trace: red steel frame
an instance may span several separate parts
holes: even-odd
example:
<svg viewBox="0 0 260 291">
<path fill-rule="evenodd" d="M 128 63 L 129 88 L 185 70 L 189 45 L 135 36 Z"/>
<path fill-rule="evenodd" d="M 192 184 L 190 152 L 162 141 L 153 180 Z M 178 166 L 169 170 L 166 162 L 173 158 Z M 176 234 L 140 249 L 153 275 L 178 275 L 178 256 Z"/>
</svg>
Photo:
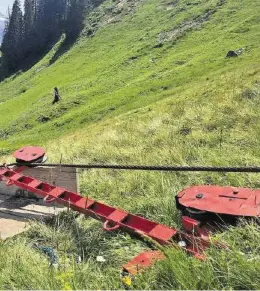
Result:
<svg viewBox="0 0 260 291">
<path fill-rule="evenodd" d="M 7 185 L 15 185 L 23 189 L 36 194 L 42 197 L 46 203 L 50 203 L 54 202 L 68 207 L 73 210 L 103 222 L 103 229 L 106 231 L 122 230 L 133 235 L 144 237 L 148 237 L 162 245 L 176 245 L 181 241 L 185 241 L 186 245 L 185 250 L 190 254 L 200 259 L 204 259 L 203 252 L 209 245 L 209 241 L 200 237 L 195 236 L 191 234 L 184 233 L 178 230 L 127 212 L 123 210 L 107 205 L 89 198 L 84 197 L 77 193 L 70 192 L 65 189 L 37 180 L 35 178 L 23 175 L 20 168 L 11 169 L 3 167 L 0 170 L 0 180 L 5 181 Z M 192 225 L 192 220 L 189 225 L 189 220 L 187 220 L 188 226 Z"/>
<path fill-rule="evenodd" d="M 182 248 L 189 254 L 200 259 L 204 259 L 203 251 L 210 246 L 209 233 L 215 230 L 214 226 L 202 224 L 198 221 L 186 216 L 182 216 L 182 225 L 185 230 L 185 233 L 178 230 L 144 218 L 94 200 L 90 198 L 84 197 L 77 193 L 71 192 L 63 188 L 23 175 L 23 172 L 26 166 L 15 167 L 11 169 L 4 166 L 0 168 L 0 181 L 4 181 L 8 185 L 15 185 L 23 189 L 38 195 L 43 198 L 46 203 L 51 203 L 55 202 L 68 207 L 73 210 L 103 222 L 103 230 L 110 231 L 122 230 L 130 234 L 144 238 L 148 238 L 162 245 L 168 245 Z M 255 201 L 247 210 L 251 215 L 255 216 L 255 204 L 259 204 L 260 199 L 259 190 L 257 195 L 246 189 L 229 189 L 221 187 L 198 186 L 183 190 L 176 198 L 177 206 L 178 209 L 193 207 L 203 207 L 202 210 L 209 210 L 208 207 L 213 207 L 214 213 L 217 205 L 222 212 L 223 204 L 220 198 L 228 198 L 229 203 L 225 208 L 228 214 L 230 205 L 234 208 L 234 202 L 245 199 L 239 205 L 243 202 L 248 206 L 248 201 Z M 134 276 L 140 271 L 152 265 L 155 261 L 165 259 L 164 254 L 160 251 L 154 251 L 150 250 L 138 255 L 122 267 L 122 274 L 129 274 Z M 43 159 L 45 154 L 45 150 L 39 147 L 26 146 L 18 150 L 13 154 L 16 160 L 29 163 Z M 222 245 L 218 244 L 221 247 L 227 247 Z"/>
</svg>

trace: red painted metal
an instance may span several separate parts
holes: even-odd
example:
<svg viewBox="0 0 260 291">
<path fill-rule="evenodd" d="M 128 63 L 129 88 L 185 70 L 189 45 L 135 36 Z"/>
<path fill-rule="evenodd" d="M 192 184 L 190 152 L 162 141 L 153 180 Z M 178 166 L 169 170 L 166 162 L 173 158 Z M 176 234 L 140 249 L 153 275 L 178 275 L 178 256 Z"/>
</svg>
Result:
<svg viewBox="0 0 260 291">
<path fill-rule="evenodd" d="M 13 155 L 16 159 L 17 160 L 28 162 L 32 162 L 36 161 L 41 158 L 45 155 L 45 150 L 40 147 L 26 146 L 14 152 Z"/>
<path fill-rule="evenodd" d="M 161 260 L 165 259 L 165 257 L 162 252 L 158 251 L 147 251 L 140 254 L 134 258 L 122 267 L 122 272 L 124 272 L 133 276 L 135 276 L 140 272 L 148 268 L 154 264 L 159 260 Z"/>
<path fill-rule="evenodd" d="M 210 233 L 215 231 L 216 229 L 216 227 L 207 224 L 202 225 L 200 221 L 193 219 L 187 216 L 182 216 L 182 225 L 185 230 L 187 232 L 200 237 L 201 238 L 205 241 L 209 241 L 209 237 Z"/>
<path fill-rule="evenodd" d="M 186 208 L 191 208 L 203 211 L 219 214 L 247 217 L 260 217 L 260 190 L 255 190 L 247 188 L 224 187 L 216 186 L 195 186 L 186 189 L 179 193 L 177 197 L 177 203 Z"/>
<path fill-rule="evenodd" d="M 81 195 L 22 174 L 24 167 L 19 167 L 12 169 L 2 167 L 0 170 L 0 180 L 5 181 L 7 185 L 15 185 L 23 189 L 36 194 L 43 198 L 46 203 L 51 203 L 55 202 L 69 207 L 73 210 L 102 221 L 104 231 L 111 231 L 121 230 L 143 238 L 149 238 L 163 245 L 168 245 L 181 248 L 190 254 L 201 260 L 205 259 L 203 251 L 210 246 L 209 234 L 217 229 L 214 219 L 205 219 L 199 221 L 184 215 L 182 218 L 182 224 L 185 232 L 180 231 L 122 210 L 82 196 Z M 260 217 L 260 190 L 254 190 L 246 188 L 242 188 L 211 186 L 194 186 L 181 191 L 176 197 L 177 207 L 183 211 L 192 210 L 188 215 L 193 214 L 195 209 L 196 219 L 201 220 L 199 217 L 208 213 L 221 215 L 253 217 Z M 157 261 L 165 258 L 164 254 L 159 251 L 149 251 L 138 255 L 128 263 L 123 266 L 122 271 L 133 276 L 152 265 Z M 42 148 L 36 147 L 24 147 L 13 154 L 18 161 L 33 162 L 44 157 L 45 152 Z M 215 244 L 221 247 L 228 247 L 220 244 Z"/>
<path fill-rule="evenodd" d="M 209 245 L 209 242 L 191 234 L 183 233 L 175 229 L 127 212 L 110 206 L 94 200 L 66 190 L 62 188 L 37 180 L 34 178 L 26 176 L 11 169 L 5 168 L 0 168 L 0 179 L 5 181 L 9 185 L 15 185 L 23 189 L 41 196 L 45 201 L 50 203 L 55 201 L 59 204 L 67 206 L 73 210 L 102 221 L 104 230 L 109 231 L 120 229 L 131 234 L 143 237 L 148 237 L 155 241 L 156 241 L 163 245 L 178 245 L 178 242 L 185 241 L 186 245 L 185 250 L 190 254 L 200 259 L 204 259 L 203 252 Z"/>
</svg>

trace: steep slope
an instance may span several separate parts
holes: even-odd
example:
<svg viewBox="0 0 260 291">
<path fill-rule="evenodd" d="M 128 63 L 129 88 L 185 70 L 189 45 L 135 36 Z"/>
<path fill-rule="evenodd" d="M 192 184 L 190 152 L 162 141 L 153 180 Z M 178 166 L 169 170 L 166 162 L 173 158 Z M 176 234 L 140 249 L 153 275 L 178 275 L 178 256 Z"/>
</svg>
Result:
<svg viewBox="0 0 260 291">
<path fill-rule="evenodd" d="M 141 1 L 108 1 L 92 13 L 86 21 L 86 28 L 78 42 L 67 52 L 50 65 L 62 42 L 58 43 L 43 60 L 28 72 L 19 74 L 0 84 L 1 150 L 3 154 L 23 144 L 41 144 L 47 148 L 50 161 L 60 161 L 86 163 L 90 162 L 111 163 L 200 165 L 259 165 L 260 101 L 259 3 L 253 0 L 233 1 L 183 1 L 145 0 Z M 119 266 L 148 246 L 121 233 L 104 234 L 99 223 L 89 219 L 75 218 L 70 212 L 47 224 L 37 224 L 24 236 L 1 245 L 0 285 L 4 288 L 51 289 L 122 289 L 118 273 Z M 207 262 L 200 262 L 177 251 L 168 250 L 168 259 L 138 278 L 132 289 L 259 289 L 259 226 L 249 223 L 225 232 L 217 237 L 230 245 L 230 250 L 209 250 Z M 195 184 L 213 184 L 252 187 L 260 187 L 258 176 L 249 174 L 189 173 L 166 174 L 143 172 L 100 171 L 80 172 L 80 184 L 82 193 L 111 204 L 173 226 L 179 226 L 179 217 L 174 205 L 173 195 L 185 187 Z M 54 247 L 60 258 L 61 267 L 57 270 L 49 269 L 47 259 L 31 248 L 32 243 L 39 239 L 45 245 Z M 55 85 L 61 88 L 62 102 L 56 106 L 51 106 L 51 90 Z M 225 58 L 228 50 L 244 48 L 242 55 L 236 58 Z M 75 258 L 80 254 L 83 258 L 83 264 L 77 264 Z M 97 255 L 103 256 L 107 262 L 96 262 Z"/>
<path fill-rule="evenodd" d="M 42 61 L 29 71 L 3 82 L 0 87 L 0 99 L 1 103 L 0 112 L 2 117 L 0 122 L 1 130 L 0 135 L 3 141 L 7 139 L 16 148 L 13 138 L 17 141 L 17 137 L 22 130 L 21 140 L 40 142 L 45 142 L 46 138 L 55 137 L 90 122 L 98 120 L 106 116 L 117 115 L 131 109 L 141 107 L 169 96 L 174 96 L 183 86 L 207 77 L 211 74 L 218 74 L 254 63 L 258 56 L 257 41 L 259 34 L 257 27 L 259 21 L 255 13 L 257 7 L 229 2 L 213 0 L 214 1 L 201 1 L 196 5 L 192 5 L 187 1 L 180 1 L 170 5 L 168 1 L 144 1 L 138 4 L 136 12 L 131 13 L 118 20 L 113 22 L 113 16 L 96 32 L 94 37 L 83 37 L 69 52 L 64 55 L 53 65 L 49 65 L 49 60 L 55 52 L 55 48 Z M 89 17 L 94 25 L 99 20 L 100 14 L 110 11 L 115 3 L 111 1 L 102 6 L 99 11 L 93 12 Z M 228 49 L 247 48 L 243 56 L 235 61 L 224 59 Z M 52 90 L 55 85 L 59 87 L 64 101 L 56 107 L 51 106 Z M 8 148 L 4 141 L 2 148 Z"/>
</svg>

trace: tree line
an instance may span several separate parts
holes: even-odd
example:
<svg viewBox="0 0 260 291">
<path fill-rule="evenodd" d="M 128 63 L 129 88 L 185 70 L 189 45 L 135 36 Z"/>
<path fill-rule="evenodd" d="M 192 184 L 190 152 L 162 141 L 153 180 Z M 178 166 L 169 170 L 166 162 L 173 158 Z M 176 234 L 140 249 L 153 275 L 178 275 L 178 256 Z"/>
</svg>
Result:
<svg viewBox="0 0 260 291">
<path fill-rule="evenodd" d="M 1 49 L 2 54 L 1 63 L 1 68 L 2 74 L 8 75 L 16 71 L 22 67 L 25 62 L 30 62 L 31 59 L 41 55 L 44 51 L 60 37 L 62 33 L 66 33 L 66 41 L 72 41 L 77 37 L 83 26 L 86 8 L 90 5 L 94 4 L 100 0 L 24 0 L 24 9 L 22 9 L 20 0 L 15 0 L 11 11 L 8 12 L 8 19 L 6 22 L 4 34 Z"/>
</svg>

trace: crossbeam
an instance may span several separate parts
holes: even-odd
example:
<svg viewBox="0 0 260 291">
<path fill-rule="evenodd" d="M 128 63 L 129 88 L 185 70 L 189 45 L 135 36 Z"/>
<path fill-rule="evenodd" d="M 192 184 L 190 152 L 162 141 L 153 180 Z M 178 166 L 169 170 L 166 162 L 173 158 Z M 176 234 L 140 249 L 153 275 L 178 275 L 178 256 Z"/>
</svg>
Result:
<svg viewBox="0 0 260 291">
<path fill-rule="evenodd" d="M 162 245 L 173 245 L 178 246 L 180 242 L 185 242 L 185 250 L 190 254 L 201 259 L 203 258 L 203 252 L 209 245 L 208 241 L 190 234 L 184 233 L 176 229 L 142 217 L 130 213 L 115 207 L 110 206 L 90 198 L 85 197 L 77 193 L 72 192 L 65 189 L 36 179 L 32 177 L 23 175 L 19 168 L 11 169 L 4 167 L 0 168 L 0 179 L 10 186 L 15 185 L 22 189 L 23 189 L 38 195 L 43 198 L 46 203 L 55 203 L 66 206 L 73 210 L 103 222 L 103 229 L 106 231 L 112 231 L 121 230 L 135 236 L 142 237 L 140 238 L 147 237 L 156 242 Z"/>
</svg>

